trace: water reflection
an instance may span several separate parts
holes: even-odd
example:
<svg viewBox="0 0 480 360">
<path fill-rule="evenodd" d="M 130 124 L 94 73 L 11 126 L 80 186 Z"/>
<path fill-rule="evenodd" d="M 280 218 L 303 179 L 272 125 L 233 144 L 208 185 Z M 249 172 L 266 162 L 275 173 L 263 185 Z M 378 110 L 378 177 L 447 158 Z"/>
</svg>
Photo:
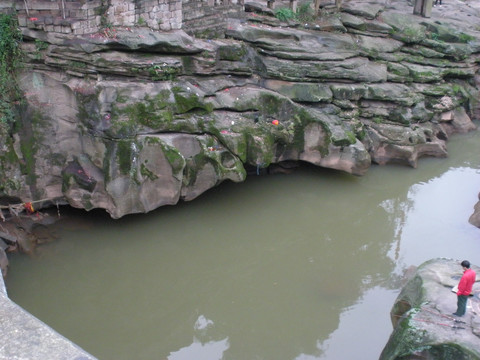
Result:
<svg viewBox="0 0 480 360">
<path fill-rule="evenodd" d="M 82 214 L 83 227 L 67 228 L 59 224 L 60 240 L 41 247 L 36 258 L 13 256 L 7 285 L 10 296 L 22 306 L 100 359 L 199 359 L 201 355 L 210 359 L 321 360 L 374 359 L 378 357 L 391 331 L 389 309 L 402 283 L 404 270 L 436 256 L 468 258 L 480 265 L 479 231 L 467 222 L 480 187 L 480 145 L 474 133 L 454 139 L 449 145 L 450 159 L 424 159 L 417 170 L 398 166 L 374 167 L 362 178 L 316 168 L 308 168 L 287 176 L 254 177 L 241 184 L 227 183 L 192 202 L 114 221 L 99 213 Z"/>
<path fill-rule="evenodd" d="M 177 351 L 171 352 L 167 359 L 170 360 L 189 360 L 193 359 L 200 360 L 221 360 L 225 351 L 229 348 L 229 342 L 228 337 L 221 340 L 211 340 L 207 331 L 214 326 L 213 321 L 208 319 L 203 315 L 200 315 L 195 323 L 194 327 L 195 335 L 193 339 L 193 343 L 188 346 L 184 347 Z"/>
<path fill-rule="evenodd" d="M 211 341 L 203 343 L 196 339 L 194 341 L 191 345 L 183 348 L 175 352 L 170 353 L 170 355 L 166 358 L 169 360 L 190 360 L 194 359 L 199 360 L 221 360 L 223 357 L 223 353 L 227 350 L 229 346 L 228 342 L 228 338 L 218 341 Z"/>
<path fill-rule="evenodd" d="M 480 170 L 473 168 L 458 167 L 460 168 L 451 168 L 439 176 L 426 181 L 415 184 L 410 187 L 405 201 L 393 205 L 393 214 L 402 219 L 395 234 L 395 240 L 388 254 L 397 264 L 397 269 L 402 264 L 413 264 L 418 265 L 432 257 L 445 257 L 458 259 L 469 258 L 480 260 L 475 254 L 470 255 L 470 251 L 465 251 L 471 246 L 478 247 L 470 242 L 478 240 L 479 230 L 468 223 L 468 219 L 473 209 L 480 186 Z M 416 247 L 420 241 L 429 252 L 413 252 L 409 250 Z M 392 198 L 389 203 L 395 203 Z"/>
<path fill-rule="evenodd" d="M 378 324 L 389 320 L 389 315 L 390 307 L 397 295 L 397 291 L 391 290 L 377 286 L 366 291 L 356 304 L 343 310 L 340 316 L 339 326 L 328 338 L 323 341 L 318 341 L 316 346 L 317 350 L 311 354 L 302 353 L 293 360 L 320 360 L 345 359 L 346 351 L 346 346 L 354 346 L 358 343 L 370 344 L 369 352 L 363 351 L 355 358 L 368 358 L 374 359 L 381 350 L 388 339 L 389 334 L 381 334 L 379 339 L 379 334 L 377 330 Z M 387 301 L 376 301 L 379 299 L 391 299 L 391 304 Z M 356 339 L 348 344 L 347 344 L 344 339 Z"/>
</svg>

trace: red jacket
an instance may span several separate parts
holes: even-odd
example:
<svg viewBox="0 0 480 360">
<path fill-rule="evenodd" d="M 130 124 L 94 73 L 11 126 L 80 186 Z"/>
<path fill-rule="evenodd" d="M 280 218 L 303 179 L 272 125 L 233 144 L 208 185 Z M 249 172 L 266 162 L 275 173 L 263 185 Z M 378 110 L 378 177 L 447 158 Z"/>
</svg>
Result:
<svg viewBox="0 0 480 360">
<path fill-rule="evenodd" d="M 471 294 L 473 285 L 476 279 L 476 273 L 471 269 L 466 269 L 458 285 L 458 288 L 457 295 L 469 295 Z"/>
</svg>

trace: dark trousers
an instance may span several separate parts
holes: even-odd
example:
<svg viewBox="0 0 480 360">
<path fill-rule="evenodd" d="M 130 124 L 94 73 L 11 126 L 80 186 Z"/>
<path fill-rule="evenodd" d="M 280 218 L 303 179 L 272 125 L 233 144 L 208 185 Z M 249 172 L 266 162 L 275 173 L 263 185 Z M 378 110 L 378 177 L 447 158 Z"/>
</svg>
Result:
<svg viewBox="0 0 480 360">
<path fill-rule="evenodd" d="M 457 309 L 456 314 L 460 316 L 464 315 L 466 311 L 466 307 L 468 296 L 466 295 L 458 295 L 457 298 Z"/>
</svg>

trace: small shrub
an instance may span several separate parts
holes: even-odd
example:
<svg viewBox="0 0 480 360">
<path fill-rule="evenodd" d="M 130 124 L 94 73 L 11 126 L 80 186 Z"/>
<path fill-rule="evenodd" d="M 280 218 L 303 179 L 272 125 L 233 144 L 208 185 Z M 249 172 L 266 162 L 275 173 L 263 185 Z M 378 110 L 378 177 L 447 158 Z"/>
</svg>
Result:
<svg viewBox="0 0 480 360">
<path fill-rule="evenodd" d="M 178 74 L 178 69 L 171 67 L 166 64 L 161 65 L 157 64 L 154 64 L 147 69 L 148 72 L 154 81 L 165 80 L 171 80 L 175 79 Z"/>
<path fill-rule="evenodd" d="M 20 46 L 22 40 L 22 36 L 18 26 L 17 18 L 15 16 L 6 14 L 0 14 L 0 122 L 11 124 L 14 122 L 14 104 L 19 101 L 21 97 L 21 93 L 16 80 L 16 72 L 21 66 L 22 52 Z"/>
<path fill-rule="evenodd" d="M 295 14 L 291 9 L 287 8 L 279 8 L 275 13 L 275 17 L 281 21 L 287 21 L 295 18 L 296 15 Z"/>
<path fill-rule="evenodd" d="M 474 40 L 476 39 L 472 36 L 464 33 L 461 33 L 459 36 L 459 40 L 463 43 L 467 43 Z"/>
<path fill-rule="evenodd" d="M 42 51 L 47 49 L 49 45 L 48 43 L 37 39 L 35 41 L 35 46 L 37 51 Z"/>
</svg>

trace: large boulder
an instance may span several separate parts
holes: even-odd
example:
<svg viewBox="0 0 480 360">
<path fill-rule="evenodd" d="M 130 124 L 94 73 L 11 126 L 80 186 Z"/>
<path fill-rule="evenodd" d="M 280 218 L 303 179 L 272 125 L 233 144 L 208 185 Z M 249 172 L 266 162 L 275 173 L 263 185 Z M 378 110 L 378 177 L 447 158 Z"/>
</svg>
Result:
<svg viewBox="0 0 480 360">
<path fill-rule="evenodd" d="M 425 359 L 460 360 L 480 360 L 480 282 L 475 282 L 473 289 L 473 294 L 468 301 L 467 312 L 463 317 L 455 317 L 451 314 L 456 310 L 457 295 L 450 290 L 457 284 L 462 275 L 462 268 L 459 261 L 448 259 L 434 259 L 423 264 L 418 268 L 415 274 L 404 287 L 396 300 L 391 312 L 392 321 L 394 330 L 380 357 L 380 360 L 402 360 Z M 480 275 L 480 267 L 472 265 L 473 270 Z"/>
</svg>

